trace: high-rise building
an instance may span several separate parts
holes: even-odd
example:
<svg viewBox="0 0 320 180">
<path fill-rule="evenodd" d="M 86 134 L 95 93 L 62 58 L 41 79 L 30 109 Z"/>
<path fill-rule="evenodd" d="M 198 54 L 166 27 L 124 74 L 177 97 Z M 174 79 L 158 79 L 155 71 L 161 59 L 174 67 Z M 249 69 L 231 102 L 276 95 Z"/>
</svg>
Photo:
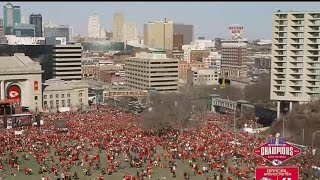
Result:
<svg viewBox="0 0 320 180">
<path fill-rule="evenodd" d="M 98 14 L 94 14 L 89 17 L 88 30 L 88 37 L 91 38 L 100 38 L 101 36 L 101 31 L 100 18 Z"/>
<path fill-rule="evenodd" d="M 166 19 L 163 21 L 148 22 L 147 24 L 144 24 L 144 45 L 148 46 L 152 48 L 171 49 L 173 49 L 173 21 L 167 21 L 167 19 Z"/>
<path fill-rule="evenodd" d="M 68 26 L 65 26 L 61 25 L 59 26 L 45 26 L 44 29 L 44 37 L 65 37 L 68 43 L 69 41 L 70 43 L 70 30 Z"/>
<path fill-rule="evenodd" d="M 153 89 L 157 91 L 164 92 L 176 92 L 178 89 L 178 59 L 167 58 L 166 54 L 144 53 L 137 53 L 135 57 L 130 58 L 126 62 L 125 66 L 126 76 L 126 85 L 131 88 L 143 90 Z"/>
<path fill-rule="evenodd" d="M 54 45 L 53 50 L 53 77 L 55 78 L 59 78 L 66 81 L 75 80 L 81 80 L 82 76 L 81 69 L 82 51 L 82 47 L 81 44 L 69 44 L 65 45 Z"/>
<path fill-rule="evenodd" d="M 320 45 L 319 29 L 320 19 L 320 12 L 296 12 L 292 11 L 288 12 L 279 12 L 273 13 L 273 28 L 272 47 L 271 70 L 271 90 L 270 94 L 271 100 L 277 100 L 277 117 L 279 118 L 281 113 L 287 110 L 291 111 L 293 104 L 303 103 L 320 98 L 320 55 L 319 51 Z"/>
<path fill-rule="evenodd" d="M 31 14 L 29 17 L 29 23 L 36 26 L 36 37 L 42 37 L 43 33 L 42 32 L 42 18 L 41 14 Z"/>
<path fill-rule="evenodd" d="M 123 26 L 123 38 L 124 42 L 128 42 L 136 40 L 138 40 L 138 33 L 137 24 L 134 22 L 125 22 Z"/>
<path fill-rule="evenodd" d="M 14 6 L 10 3 L 7 3 L 4 7 L 4 23 L 4 27 L 12 27 L 16 24 L 22 23 L 21 22 L 21 15 L 20 6 Z"/>
<path fill-rule="evenodd" d="M 120 12 L 114 14 L 113 25 L 113 41 L 119 42 L 123 42 L 124 41 L 123 36 L 123 32 L 124 18 L 123 14 Z"/>
<path fill-rule="evenodd" d="M 174 23 L 173 26 L 173 33 L 182 34 L 183 36 L 183 44 L 190 44 L 193 40 L 194 33 L 193 30 L 193 25 L 189 25 L 178 23 Z"/>
<path fill-rule="evenodd" d="M 224 40 L 226 41 L 222 41 L 221 48 L 222 48 L 221 67 L 221 74 L 230 78 L 243 78 L 247 76 L 247 74 L 248 68 L 246 64 L 247 60 L 247 44 L 245 40 Z"/>
</svg>

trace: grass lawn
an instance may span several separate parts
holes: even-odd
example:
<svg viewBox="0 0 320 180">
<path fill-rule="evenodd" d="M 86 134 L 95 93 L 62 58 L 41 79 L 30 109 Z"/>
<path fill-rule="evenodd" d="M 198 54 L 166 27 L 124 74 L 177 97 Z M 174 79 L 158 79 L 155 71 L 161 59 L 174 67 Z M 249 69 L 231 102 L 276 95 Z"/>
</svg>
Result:
<svg viewBox="0 0 320 180">
<path fill-rule="evenodd" d="M 19 154 L 20 168 L 23 171 L 18 172 L 14 169 L 13 171 L 16 176 L 10 176 L 11 168 L 6 164 L 4 164 L 5 172 L 0 172 L 0 177 L 3 177 L 4 180 L 41 180 L 42 174 L 38 174 L 39 166 L 35 160 L 32 155 L 29 155 L 30 160 L 27 161 L 22 159 L 22 154 Z M 213 171 L 208 174 L 200 176 L 192 176 L 192 169 L 189 167 L 188 160 L 180 161 L 181 160 L 176 160 L 178 166 L 176 170 L 177 174 L 177 180 L 183 180 L 183 175 L 185 171 L 190 174 L 192 180 L 203 180 L 210 176 L 211 178 L 213 175 Z M 125 166 L 125 168 L 119 170 L 111 175 L 104 175 L 105 179 L 109 180 L 122 180 L 122 178 L 127 172 L 131 175 L 136 175 L 136 172 L 141 169 L 131 168 L 129 162 L 125 162 L 121 154 L 120 156 L 121 164 Z M 95 170 L 91 169 L 92 176 L 85 176 L 82 170 L 82 166 L 73 166 L 70 171 L 72 176 L 76 171 L 80 180 L 89 180 L 92 178 L 96 179 L 100 174 L 100 170 Z M 165 179 L 162 177 L 166 177 L 166 179 L 173 179 L 169 168 L 162 168 L 158 167 L 153 169 L 154 173 L 152 179 Z M 106 160 L 106 152 L 102 151 L 101 155 L 100 153 L 101 164 L 100 168 L 106 168 L 107 163 Z M 27 167 L 33 169 L 33 175 L 28 176 L 24 174 L 24 168 Z M 55 179 L 55 175 L 53 173 L 47 174 L 45 172 L 44 176 L 48 176 L 52 179 Z M 54 149 L 51 150 L 51 155 L 55 158 L 55 162 L 58 162 L 58 156 L 53 155 Z M 158 148 L 157 153 L 160 154 L 165 153 L 161 148 Z M 98 151 L 98 149 L 94 149 L 91 154 L 96 154 Z M 162 163 L 168 163 L 168 161 L 164 161 L 162 158 Z M 51 167 L 51 161 L 46 163 Z M 199 159 L 198 163 L 203 164 Z M 61 171 L 57 172 L 60 176 Z"/>
</svg>

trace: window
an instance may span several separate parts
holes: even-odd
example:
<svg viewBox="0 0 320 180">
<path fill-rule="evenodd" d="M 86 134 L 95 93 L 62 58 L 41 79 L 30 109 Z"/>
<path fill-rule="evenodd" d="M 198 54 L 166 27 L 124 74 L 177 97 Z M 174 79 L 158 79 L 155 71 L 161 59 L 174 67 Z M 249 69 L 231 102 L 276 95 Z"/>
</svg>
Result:
<svg viewBox="0 0 320 180">
<path fill-rule="evenodd" d="M 59 94 L 56 94 L 56 98 L 59 98 Z"/>
<path fill-rule="evenodd" d="M 62 100 L 62 107 L 65 107 L 65 100 Z"/>
<path fill-rule="evenodd" d="M 67 97 L 70 98 L 70 94 L 68 92 Z"/>
<path fill-rule="evenodd" d="M 51 108 L 53 105 L 53 101 L 51 99 L 50 104 Z"/>
<path fill-rule="evenodd" d="M 82 93 L 79 93 L 79 97 L 82 97 Z"/>
<path fill-rule="evenodd" d="M 66 96 L 63 94 L 61 94 L 61 98 L 64 98 Z"/>
<path fill-rule="evenodd" d="M 33 98 L 37 101 L 38 100 L 38 96 L 36 96 Z"/>
<path fill-rule="evenodd" d="M 70 107 L 70 106 L 71 102 L 70 104 L 71 100 L 69 98 L 67 101 L 67 106 Z"/>
<path fill-rule="evenodd" d="M 44 106 L 47 106 L 47 101 L 44 101 Z"/>
<path fill-rule="evenodd" d="M 53 95 L 50 95 L 50 99 L 54 98 L 53 97 Z"/>
<path fill-rule="evenodd" d="M 59 100 L 56 100 L 56 106 L 59 107 Z"/>
<path fill-rule="evenodd" d="M 80 97 L 79 102 L 82 103 L 82 98 L 81 99 Z"/>
<path fill-rule="evenodd" d="M 47 95 L 44 95 L 44 99 L 47 99 Z"/>
</svg>

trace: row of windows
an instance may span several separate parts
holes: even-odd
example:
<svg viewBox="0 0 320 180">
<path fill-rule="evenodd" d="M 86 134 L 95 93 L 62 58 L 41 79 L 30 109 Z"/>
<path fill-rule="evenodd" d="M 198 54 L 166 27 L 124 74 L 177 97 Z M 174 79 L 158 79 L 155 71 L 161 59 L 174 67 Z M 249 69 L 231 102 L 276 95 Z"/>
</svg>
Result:
<svg viewBox="0 0 320 180">
<path fill-rule="evenodd" d="M 55 98 L 60 98 L 58 97 L 65 98 L 65 94 L 61 94 L 61 97 L 60 94 L 55 94 Z M 51 94 L 49 95 L 50 99 L 53 99 L 53 94 Z M 68 92 L 67 97 L 68 98 L 70 98 L 70 94 Z M 79 97 L 82 97 L 82 93 L 79 93 Z M 47 95 L 44 95 L 44 99 L 47 99 Z"/>
<path fill-rule="evenodd" d="M 56 100 L 55 102 L 55 106 L 54 105 L 54 101 L 52 100 L 49 101 L 50 105 L 48 105 L 48 101 L 44 101 L 44 106 L 46 107 L 65 107 L 67 107 L 65 106 L 70 107 L 71 103 L 71 100 L 69 99 L 67 99 L 67 103 L 66 105 L 65 100 L 61 100 L 61 101 L 60 100 Z M 82 99 L 80 97 L 79 102 L 82 103 Z M 60 101 L 61 103 L 61 106 L 60 105 Z"/>
</svg>

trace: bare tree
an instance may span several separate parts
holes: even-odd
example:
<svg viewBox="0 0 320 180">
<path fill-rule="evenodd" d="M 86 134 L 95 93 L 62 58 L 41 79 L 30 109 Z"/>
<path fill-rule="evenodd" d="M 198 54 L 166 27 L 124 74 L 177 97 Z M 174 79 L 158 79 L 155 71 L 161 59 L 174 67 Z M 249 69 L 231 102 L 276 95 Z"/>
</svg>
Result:
<svg viewBox="0 0 320 180">
<path fill-rule="evenodd" d="M 191 97 L 186 94 L 169 93 L 165 94 L 155 93 L 150 96 L 150 100 L 153 107 L 143 113 L 143 119 L 142 126 L 147 129 L 155 129 L 159 130 L 163 128 L 171 127 L 180 131 L 188 127 L 193 126 L 204 119 L 205 115 L 204 111 L 206 111 L 203 104 L 194 102 Z M 202 118 L 198 118 L 199 115 Z"/>
<path fill-rule="evenodd" d="M 282 134 L 283 127 L 284 125 L 286 139 L 298 144 L 311 145 L 312 141 L 312 134 L 315 132 L 320 130 L 320 100 L 319 100 L 312 102 L 297 106 L 298 107 L 293 108 L 292 112 L 288 114 L 288 115 L 276 122 L 272 125 L 272 133 L 281 132 Z M 315 145 L 319 146 L 320 142 L 316 139 L 314 142 Z M 304 133 L 304 140 L 303 137 L 303 131 Z"/>
<path fill-rule="evenodd" d="M 270 83 L 271 79 L 270 78 L 270 74 L 264 73 L 265 74 L 261 74 L 257 82 L 253 84 L 247 85 L 244 90 L 244 93 L 245 99 L 251 102 L 258 104 L 268 105 L 271 103 L 270 98 Z"/>
<path fill-rule="evenodd" d="M 222 98 L 228 99 L 234 101 L 241 100 L 245 97 L 244 96 L 242 89 L 232 86 L 227 86 L 224 88 L 220 88 L 218 85 L 215 89 L 215 94 L 219 94 L 221 97 Z"/>
</svg>

